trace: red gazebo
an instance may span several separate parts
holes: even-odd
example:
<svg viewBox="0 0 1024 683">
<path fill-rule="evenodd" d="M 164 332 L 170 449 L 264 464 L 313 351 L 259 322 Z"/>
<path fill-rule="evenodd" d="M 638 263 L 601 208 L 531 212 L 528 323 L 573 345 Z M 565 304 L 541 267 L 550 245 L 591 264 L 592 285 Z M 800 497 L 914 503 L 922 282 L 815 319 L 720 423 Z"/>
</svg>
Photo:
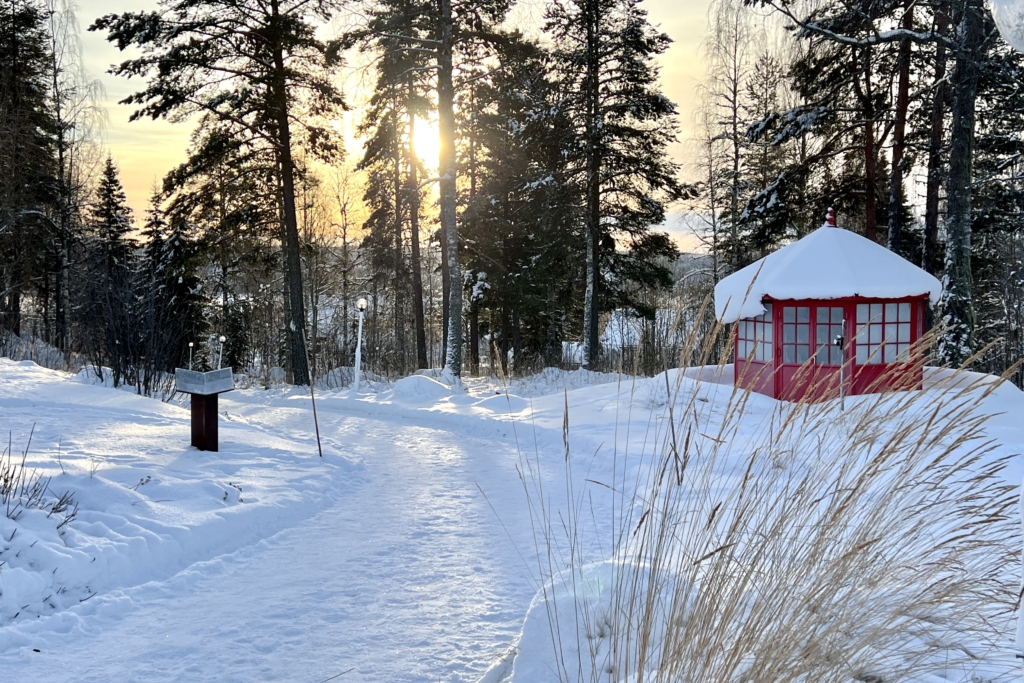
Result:
<svg viewBox="0 0 1024 683">
<path fill-rule="evenodd" d="M 734 336 L 735 384 L 775 398 L 790 400 L 820 400 L 839 396 L 842 377 L 846 396 L 895 389 L 921 388 L 922 365 L 913 349 L 924 331 L 924 318 L 927 302 L 937 303 L 942 286 L 936 278 L 873 241 L 836 226 L 831 208 L 825 226 L 723 279 L 715 287 L 716 314 L 723 323 L 736 323 Z"/>
</svg>

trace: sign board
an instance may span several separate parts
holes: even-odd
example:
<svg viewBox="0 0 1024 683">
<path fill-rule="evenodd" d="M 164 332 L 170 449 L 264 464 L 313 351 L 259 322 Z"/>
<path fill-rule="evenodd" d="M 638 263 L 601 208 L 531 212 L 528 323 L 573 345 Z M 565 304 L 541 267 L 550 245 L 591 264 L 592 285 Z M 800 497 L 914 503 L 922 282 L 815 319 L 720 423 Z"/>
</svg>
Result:
<svg viewBox="0 0 1024 683">
<path fill-rule="evenodd" d="M 233 390 L 234 386 L 232 368 L 227 368 L 206 372 L 199 372 L 179 368 L 175 369 L 176 391 L 204 396 L 213 395 Z"/>
</svg>

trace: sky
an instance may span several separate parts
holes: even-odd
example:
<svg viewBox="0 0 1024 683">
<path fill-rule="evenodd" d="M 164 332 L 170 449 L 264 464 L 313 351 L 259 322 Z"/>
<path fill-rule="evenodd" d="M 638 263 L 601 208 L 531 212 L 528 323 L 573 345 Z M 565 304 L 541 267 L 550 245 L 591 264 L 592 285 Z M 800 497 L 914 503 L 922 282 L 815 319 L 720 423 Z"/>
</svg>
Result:
<svg viewBox="0 0 1024 683">
<path fill-rule="evenodd" d="M 104 143 L 120 168 L 128 199 L 137 216 L 142 216 L 153 190 L 168 171 L 184 160 L 194 122 L 173 123 L 145 120 L 129 122 L 132 107 L 116 103 L 144 85 L 142 81 L 125 79 L 105 73 L 110 66 L 127 58 L 104 39 L 103 33 L 86 31 L 95 18 L 104 14 L 157 9 L 157 0 L 79 0 L 79 19 L 81 26 L 84 61 L 92 76 L 101 80 L 105 88 L 109 120 Z M 705 33 L 709 0 L 646 0 L 650 21 L 675 41 L 660 60 L 662 84 L 666 95 L 676 103 L 679 110 L 680 142 L 671 148 L 672 157 L 686 168 L 686 139 L 690 136 L 697 85 L 702 75 L 700 45 Z M 522 0 L 516 13 L 522 22 L 543 14 L 543 0 Z M 673 215 L 665 228 L 674 233 L 681 216 Z M 349 149 L 348 154 L 357 155 L 359 150 Z"/>
</svg>

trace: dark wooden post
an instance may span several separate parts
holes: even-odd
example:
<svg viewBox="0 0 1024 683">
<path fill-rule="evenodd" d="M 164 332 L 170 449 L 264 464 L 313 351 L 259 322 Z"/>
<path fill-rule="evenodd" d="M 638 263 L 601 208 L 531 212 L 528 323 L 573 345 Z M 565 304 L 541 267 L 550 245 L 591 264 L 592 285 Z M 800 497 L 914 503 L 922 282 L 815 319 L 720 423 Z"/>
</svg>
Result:
<svg viewBox="0 0 1024 683">
<path fill-rule="evenodd" d="M 206 450 L 205 446 L 206 442 L 205 423 L 205 409 L 206 397 L 198 394 L 191 394 L 191 445 L 200 450 Z"/>
</svg>

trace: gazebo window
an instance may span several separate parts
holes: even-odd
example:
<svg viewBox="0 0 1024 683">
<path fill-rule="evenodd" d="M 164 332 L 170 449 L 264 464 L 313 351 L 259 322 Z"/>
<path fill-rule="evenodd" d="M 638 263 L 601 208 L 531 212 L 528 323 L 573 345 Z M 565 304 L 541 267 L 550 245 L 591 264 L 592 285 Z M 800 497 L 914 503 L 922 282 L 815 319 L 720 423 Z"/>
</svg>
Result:
<svg viewBox="0 0 1024 683">
<path fill-rule="evenodd" d="M 772 304 L 765 303 L 765 311 L 761 316 L 740 321 L 738 334 L 739 354 L 740 359 L 768 362 L 772 361 L 773 341 Z"/>
<path fill-rule="evenodd" d="M 857 304 L 856 362 L 861 365 L 900 362 L 908 360 L 911 338 L 911 303 Z"/>
<path fill-rule="evenodd" d="M 805 363 L 810 357 L 810 306 L 784 306 L 783 311 L 783 363 Z"/>
<path fill-rule="evenodd" d="M 828 365 L 842 365 L 842 349 L 834 344 L 834 340 L 843 334 L 843 320 L 844 314 L 842 306 L 832 307 L 819 306 L 816 310 L 816 363 Z"/>
</svg>

